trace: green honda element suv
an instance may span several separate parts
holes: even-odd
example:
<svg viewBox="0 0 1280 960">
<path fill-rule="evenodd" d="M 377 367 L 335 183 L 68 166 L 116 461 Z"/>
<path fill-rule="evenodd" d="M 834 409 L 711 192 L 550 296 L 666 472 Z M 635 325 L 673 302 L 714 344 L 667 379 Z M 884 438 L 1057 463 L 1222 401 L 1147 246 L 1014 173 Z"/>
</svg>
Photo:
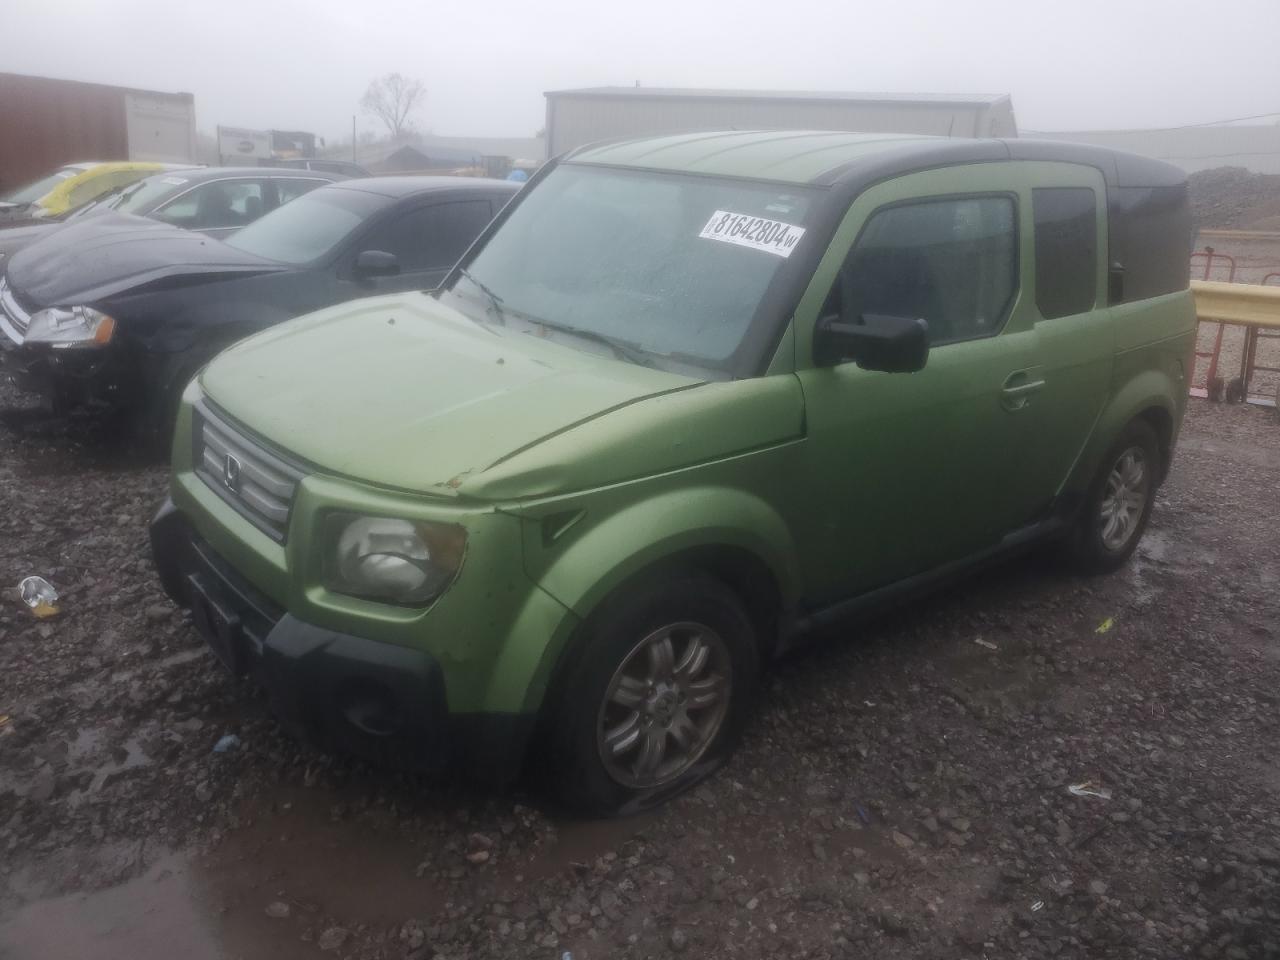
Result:
<svg viewBox="0 0 1280 960">
<path fill-rule="evenodd" d="M 567 801 L 597 814 L 642 808 L 697 782 L 724 761 L 744 726 L 763 666 L 814 624 L 868 612 L 1051 537 L 1068 544 L 1086 569 L 1109 571 L 1132 554 L 1169 466 L 1185 402 L 1196 318 L 1188 288 L 1189 214 L 1183 173 L 1161 162 L 1081 145 L 816 132 L 729 132 L 680 135 L 585 148 L 545 166 L 477 240 L 438 290 L 348 302 L 283 324 L 226 350 L 187 387 L 174 436 L 171 496 L 152 524 L 153 550 L 162 581 L 228 667 L 261 683 L 284 721 L 330 746 L 430 767 L 450 761 L 501 782 L 532 757 Z"/>
</svg>

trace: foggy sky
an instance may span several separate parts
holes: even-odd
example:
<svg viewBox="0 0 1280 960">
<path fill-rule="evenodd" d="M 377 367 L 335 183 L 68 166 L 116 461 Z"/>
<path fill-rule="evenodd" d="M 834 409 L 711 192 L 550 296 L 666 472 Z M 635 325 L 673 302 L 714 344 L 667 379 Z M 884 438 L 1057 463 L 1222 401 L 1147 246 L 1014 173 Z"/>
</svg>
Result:
<svg viewBox="0 0 1280 960">
<path fill-rule="evenodd" d="M 1280 0 L 1241 0 L 1219 5 L 1197 0 L 762 0 L 544 0 L 538 3 L 473 0 L 377 0 L 225 0 L 197 3 L 172 0 L 0 0 L 0 70 L 194 93 L 198 126 L 209 132 L 217 125 L 310 130 L 329 138 L 348 137 L 360 96 L 371 77 L 393 70 L 422 79 L 429 90 L 417 127 L 445 135 L 531 136 L 544 123 L 544 90 L 608 84 L 867 91 L 1010 93 L 1021 129 L 1054 130 L 1168 126 L 1280 111 Z M 361 115 L 360 128 L 375 129 L 375 119 Z"/>
</svg>

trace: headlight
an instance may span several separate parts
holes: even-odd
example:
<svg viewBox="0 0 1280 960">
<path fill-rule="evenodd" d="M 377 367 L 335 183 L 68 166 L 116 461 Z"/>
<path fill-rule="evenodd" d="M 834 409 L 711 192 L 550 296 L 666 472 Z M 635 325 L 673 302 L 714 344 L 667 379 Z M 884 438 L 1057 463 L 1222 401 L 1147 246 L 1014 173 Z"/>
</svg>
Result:
<svg viewBox="0 0 1280 960">
<path fill-rule="evenodd" d="M 47 343 L 56 348 L 79 348 L 101 346 L 109 342 L 114 332 L 115 322 L 113 318 L 91 307 L 85 306 L 55 307 L 40 310 L 32 314 L 25 336 L 26 342 Z"/>
<path fill-rule="evenodd" d="M 333 513 L 326 518 L 324 539 L 326 552 L 323 574 L 325 587 L 341 594 L 405 605 L 424 605 L 434 599 L 450 584 L 462 562 L 466 537 L 464 529 L 458 525 L 408 521 L 401 519 L 366 517 L 345 513 Z"/>
</svg>

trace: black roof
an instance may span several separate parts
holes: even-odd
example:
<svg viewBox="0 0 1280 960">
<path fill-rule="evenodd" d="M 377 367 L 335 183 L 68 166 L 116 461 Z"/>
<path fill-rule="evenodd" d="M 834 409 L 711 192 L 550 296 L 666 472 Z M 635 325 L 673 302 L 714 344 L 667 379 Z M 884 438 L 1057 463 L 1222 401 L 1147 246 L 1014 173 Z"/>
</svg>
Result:
<svg viewBox="0 0 1280 960">
<path fill-rule="evenodd" d="M 1108 187 L 1152 187 L 1181 185 L 1188 179 L 1184 170 L 1168 162 L 1110 148 L 1086 144 L 1044 140 L 919 138 L 857 159 L 834 168 L 813 180 L 819 184 L 857 185 L 910 172 L 959 164 L 1021 160 L 1054 161 L 1095 167 L 1101 172 Z"/>
<path fill-rule="evenodd" d="M 357 190 L 399 199 L 418 194 L 438 192 L 504 192 L 514 194 L 521 187 L 520 183 L 510 181 L 480 178 L 437 176 L 398 176 L 394 177 L 376 177 L 352 179 L 332 184 L 328 189 Z"/>
<path fill-rule="evenodd" d="M 297 178 L 315 173 L 319 179 L 330 179 L 341 174 L 331 174 L 325 171 L 312 171 L 284 168 L 250 166 L 206 166 L 167 171 L 159 171 L 150 176 L 158 178 L 166 177 L 179 178 L 187 183 L 196 184 L 221 179 L 241 177 Z"/>
</svg>

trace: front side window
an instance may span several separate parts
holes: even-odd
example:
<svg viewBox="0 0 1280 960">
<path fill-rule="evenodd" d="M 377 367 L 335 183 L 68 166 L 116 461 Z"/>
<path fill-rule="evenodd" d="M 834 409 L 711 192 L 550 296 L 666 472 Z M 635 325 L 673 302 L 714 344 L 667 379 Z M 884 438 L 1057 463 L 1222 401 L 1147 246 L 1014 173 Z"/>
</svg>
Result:
<svg viewBox="0 0 1280 960">
<path fill-rule="evenodd" d="M 356 189 L 320 188 L 276 209 L 240 230 L 225 240 L 227 244 L 259 256 L 285 263 L 302 264 L 316 260 L 330 253 L 377 211 L 393 202 L 392 198 Z"/>
<path fill-rule="evenodd" d="M 577 348 L 583 339 L 612 340 L 636 362 L 683 363 L 714 371 L 732 371 L 740 349 L 749 353 L 747 338 L 768 291 L 803 239 L 816 192 L 804 187 L 650 171 L 632 171 L 568 164 L 558 167 L 526 195 L 468 265 L 468 273 L 501 301 L 501 314 L 565 336 L 565 344 Z M 485 295 L 469 278 L 462 276 L 440 297 L 481 322 L 498 319 L 484 309 Z"/>
<path fill-rule="evenodd" d="M 1047 319 L 1083 313 L 1093 309 L 1096 297 L 1097 273 L 1097 246 L 1096 197 L 1092 188 L 1054 187 L 1033 189 L 1033 211 L 1035 228 L 1036 302 L 1042 316 Z"/>
<path fill-rule="evenodd" d="M 403 214 L 375 230 L 362 244 L 363 248 L 384 251 L 396 256 L 402 272 L 419 272 L 449 268 L 492 218 L 492 209 L 488 199 L 441 203 L 420 207 Z"/>
<path fill-rule="evenodd" d="M 257 180 L 231 180 L 212 182 L 199 186 L 158 209 L 153 215 L 157 219 L 183 228 L 199 230 L 241 227 L 257 219 L 263 212 L 263 183 Z"/>
<path fill-rule="evenodd" d="M 852 322 L 865 315 L 883 315 L 926 320 L 931 346 L 991 336 L 1003 326 L 1017 290 L 1017 253 L 1016 206 L 1008 196 L 978 196 L 916 201 L 883 208 L 870 217 L 845 261 L 827 307 Z"/>
</svg>

